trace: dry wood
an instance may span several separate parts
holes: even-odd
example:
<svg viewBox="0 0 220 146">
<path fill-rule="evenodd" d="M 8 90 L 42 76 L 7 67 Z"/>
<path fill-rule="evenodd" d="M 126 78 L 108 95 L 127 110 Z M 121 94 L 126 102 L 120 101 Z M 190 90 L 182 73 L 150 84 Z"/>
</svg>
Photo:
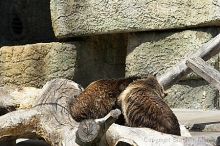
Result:
<svg viewBox="0 0 220 146">
<path fill-rule="evenodd" d="M 71 81 L 62 79 L 57 79 L 49 82 L 41 89 L 32 90 L 30 95 L 25 90 L 21 89 L 16 91 L 16 94 L 10 90 L 1 95 L 0 99 L 1 107 L 6 107 L 10 106 L 17 107 L 17 110 L 8 113 L 0 117 L 0 140 L 8 140 L 16 138 L 42 137 L 48 143 L 52 146 L 78 146 L 76 137 L 78 128 L 80 124 L 73 120 L 69 113 L 68 103 L 71 98 L 75 98 L 82 91 L 77 84 Z M 106 117 L 99 119 L 95 119 L 91 125 L 99 125 L 100 129 L 95 132 L 95 136 L 91 138 L 87 145 L 114 146 L 118 143 L 126 143 L 132 145 L 143 146 L 147 145 L 151 146 L 161 145 L 166 146 L 167 145 L 189 146 L 193 145 L 207 146 L 211 144 L 205 139 L 188 137 L 172 136 L 174 135 L 165 134 L 146 128 L 134 128 L 112 124 L 118 116 L 120 112 L 111 111 Z M 21 106 L 25 105 L 25 98 L 30 98 L 26 101 L 30 104 L 26 109 Z M 11 96 L 12 100 L 8 101 L 4 104 L 3 98 Z M 19 100 L 14 99 L 19 95 Z M 22 107 L 22 110 L 18 107 Z M 82 122 L 81 125 L 85 125 Z"/>
<path fill-rule="evenodd" d="M 49 82 L 41 89 L 32 88 L 12 89 L 0 88 L 0 106 L 3 116 L 0 116 L 0 140 L 9 140 L 19 138 L 37 137 L 41 137 L 52 146 L 78 146 L 77 141 L 86 143 L 88 145 L 98 145 L 103 146 L 105 145 L 114 146 L 118 143 L 126 143 L 131 145 L 142 146 L 146 145 L 151 146 L 161 145 L 166 146 L 170 145 L 187 146 L 196 145 L 205 146 L 212 145 L 205 139 L 188 137 L 172 136 L 174 135 L 165 134 L 146 128 L 132 128 L 115 124 L 111 125 L 118 115 L 111 115 L 112 113 L 101 119 L 91 120 L 87 123 L 78 123 L 74 120 L 72 118 L 69 112 L 69 101 L 76 96 L 80 94 L 82 90 L 79 85 L 71 81 L 63 79 L 56 79 Z M 217 54 L 220 50 L 220 34 L 206 44 L 201 47 L 197 52 L 189 54 L 188 56 L 179 63 L 164 74 L 158 77 L 159 81 L 164 87 L 166 89 L 176 82 L 182 77 L 190 72 L 190 69 L 185 64 L 189 57 L 200 57 L 206 60 Z M 82 130 L 83 128 L 78 129 L 80 125 L 92 125 L 92 129 L 96 129 L 92 137 L 85 136 L 86 138 L 81 138 L 86 134 Z M 78 140 L 75 138 L 78 132 Z"/>
<path fill-rule="evenodd" d="M 172 109 L 172 110 L 177 117 L 180 123 L 181 124 L 185 125 L 190 124 L 190 125 L 202 123 L 215 123 L 219 122 L 220 124 L 220 117 L 219 119 L 220 111 L 218 110 L 204 110 L 188 109 Z"/>
<path fill-rule="evenodd" d="M 74 97 L 81 93 L 81 90 L 77 84 L 71 81 L 63 79 L 56 79 L 47 83 L 39 93 L 39 90 L 33 90 L 37 92 L 31 92 L 31 94 L 27 94 L 23 89 L 19 90 L 16 94 L 10 90 L 5 91 L 2 95 L 0 103 L 4 103 L 3 98 L 11 96 L 11 104 L 7 100 L 6 104 L 1 105 L 6 107 L 9 105 L 15 107 L 25 105 L 24 101 L 27 96 L 33 100 L 28 100 L 30 104 L 27 109 L 21 109 L 17 108 L 17 110 L 6 114 L 0 117 L 0 140 L 15 138 L 23 138 L 34 137 L 38 136 L 44 138 L 47 142 L 53 146 L 57 146 L 66 145 L 66 146 L 73 145 L 71 146 L 77 145 L 73 139 L 75 139 L 75 133 L 79 124 L 72 119 L 68 111 L 69 100 Z M 19 100 L 15 100 L 16 95 L 20 95 Z M 21 103 L 18 102 L 21 101 Z"/>
<path fill-rule="evenodd" d="M 188 58 L 196 57 L 200 57 L 204 59 L 205 61 L 209 59 L 215 55 L 220 52 L 220 34 L 219 34 L 201 47 L 195 52 L 192 52 L 186 55 L 185 58 L 178 63 L 163 74 L 162 75 L 158 77 L 158 79 L 161 85 L 163 85 L 165 89 L 167 89 L 169 88 L 183 77 L 192 71 L 186 66 L 186 60 L 188 60 Z"/>
<path fill-rule="evenodd" d="M 207 140 L 200 137 L 195 137 L 197 138 L 191 137 L 183 137 L 166 134 L 158 132 L 148 128 L 135 128 L 122 126 L 115 124 L 113 124 L 106 133 L 106 138 L 107 142 L 110 146 L 114 146 L 118 143 L 126 143 L 131 145 L 132 146 L 211 146 L 210 142 L 207 141 Z"/>
<path fill-rule="evenodd" d="M 81 146 L 84 146 L 99 145 L 101 139 L 108 129 L 117 119 L 121 113 L 120 110 L 116 109 L 117 110 L 113 110 L 107 115 L 104 118 L 100 119 L 90 119 L 82 121 L 79 126 L 76 134 L 77 136 L 77 140 L 76 138 L 77 143 Z"/>
<path fill-rule="evenodd" d="M 190 58 L 186 61 L 186 65 L 193 70 L 196 74 L 200 76 L 208 82 L 219 90 L 220 90 L 220 75 L 219 71 L 218 71 L 212 66 L 207 63 L 202 59 L 199 57 L 193 57 L 195 58 Z"/>
</svg>

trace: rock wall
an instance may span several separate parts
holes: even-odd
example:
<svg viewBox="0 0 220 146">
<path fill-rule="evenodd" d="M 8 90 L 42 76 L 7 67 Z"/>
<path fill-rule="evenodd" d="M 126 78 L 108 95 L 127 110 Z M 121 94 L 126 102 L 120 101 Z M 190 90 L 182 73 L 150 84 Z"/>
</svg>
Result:
<svg viewBox="0 0 220 146">
<path fill-rule="evenodd" d="M 75 44 L 65 43 L 41 43 L 37 44 L 28 45 L 20 46 L 13 46 L 9 47 L 7 46 L 0 48 L 0 78 L 1 76 L 0 84 L 1 86 L 6 85 L 30 86 L 39 87 L 43 86 L 47 81 L 57 77 L 61 77 L 70 79 L 74 79 L 73 78 L 75 71 L 75 65 L 77 52 Z"/>
<path fill-rule="evenodd" d="M 214 37 L 220 32 L 220 28 L 211 27 L 213 28 L 205 28 L 186 30 L 174 31 L 150 32 L 146 32 L 130 33 L 128 38 L 128 42 L 126 62 L 126 76 L 137 75 L 145 75 L 151 73 L 157 73 L 162 74 L 168 69 L 173 66 L 190 53 L 195 51 L 205 43 Z M 215 65 L 216 59 L 213 58 L 210 60 L 214 66 Z"/>
<path fill-rule="evenodd" d="M 45 43 L 32 44 L 17 46 L 5 46 L 0 48 L 0 86 L 7 85 L 29 86 L 40 87 L 44 85 L 48 81 L 54 78 L 65 78 L 77 81 L 79 83 L 85 86 L 89 83 L 93 81 L 101 78 L 105 78 L 124 77 L 125 71 L 125 64 L 127 35 L 111 35 L 90 37 L 69 43 L 61 43 L 57 42 Z"/>
<path fill-rule="evenodd" d="M 84 0 L 80 1 L 76 0 L 50 0 L 39 1 L 35 0 L 8 0 L 7 2 L 0 0 L 0 15 L 2 19 L 0 23 L 0 46 L 7 45 L 11 45 L 0 48 L 0 86 L 7 85 L 31 86 L 40 87 L 47 81 L 53 78 L 61 77 L 71 79 L 85 86 L 95 80 L 102 78 L 116 78 L 134 75 L 145 75 L 149 73 L 155 73 L 162 74 L 169 68 L 174 65 L 188 53 L 194 51 L 219 33 L 220 29 L 220 0 L 165 0 L 161 1 L 157 0 L 136 0 L 132 1 L 118 0 L 103 1 L 101 0 Z M 201 78 L 194 74 L 190 74 L 168 90 L 169 96 L 165 99 L 171 107 L 184 108 L 191 108 L 208 109 L 219 108 L 219 94 L 217 90 Z M 219 62 L 219 55 L 217 55 L 209 61 L 216 69 L 220 69 Z M 16 44 L 23 44 L 21 47 Z"/>
<path fill-rule="evenodd" d="M 81 1 L 77 0 L 51 0 L 51 13 L 53 26 L 56 37 L 63 38 L 72 36 L 87 35 L 93 35 L 107 33 L 132 32 L 133 31 L 149 31 L 169 29 L 173 29 L 188 28 L 204 26 L 219 26 L 220 22 L 220 0 L 151 0 L 110 0 L 106 1 L 100 0 L 85 0 Z"/>
<path fill-rule="evenodd" d="M 128 42 L 126 62 L 126 76 L 137 75 L 143 76 L 151 73 L 155 73 L 162 74 L 168 69 L 176 64 L 188 54 L 195 51 L 205 43 L 214 37 L 219 33 L 219 28 L 211 27 L 213 28 L 203 28 L 188 30 L 173 31 L 153 32 L 145 32 L 131 33 L 128 38 Z M 181 81 L 168 90 L 168 95 L 165 99 L 171 107 L 180 108 L 192 108 L 199 109 L 218 108 L 219 97 L 218 90 L 211 86 L 205 81 L 204 81 L 198 76 L 194 74 L 191 74 L 184 78 L 185 81 Z M 217 54 L 217 56 L 208 61 L 217 69 L 220 69 L 219 62 L 219 58 Z"/>
</svg>

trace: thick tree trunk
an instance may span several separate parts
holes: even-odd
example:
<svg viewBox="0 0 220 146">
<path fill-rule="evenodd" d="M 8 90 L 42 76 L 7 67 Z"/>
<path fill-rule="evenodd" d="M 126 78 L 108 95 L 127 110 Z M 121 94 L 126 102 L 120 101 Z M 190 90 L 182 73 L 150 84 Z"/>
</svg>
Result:
<svg viewBox="0 0 220 146">
<path fill-rule="evenodd" d="M 64 145 L 77 145 L 73 139 L 75 139 L 75 133 L 79 124 L 73 120 L 69 113 L 68 107 L 69 101 L 80 93 L 81 93 L 81 90 L 77 84 L 71 81 L 63 79 L 58 79 L 48 82 L 41 90 L 37 89 L 31 88 L 30 92 L 27 92 L 27 88 L 17 90 L 13 91 L 8 89 L 2 89 L 0 100 L 2 104 L 1 108 L 13 107 L 17 109 L 0 117 L 0 139 L 3 140 L 22 137 L 23 138 L 34 137 L 38 136 L 44 138 L 47 142 L 53 146 Z"/>
</svg>

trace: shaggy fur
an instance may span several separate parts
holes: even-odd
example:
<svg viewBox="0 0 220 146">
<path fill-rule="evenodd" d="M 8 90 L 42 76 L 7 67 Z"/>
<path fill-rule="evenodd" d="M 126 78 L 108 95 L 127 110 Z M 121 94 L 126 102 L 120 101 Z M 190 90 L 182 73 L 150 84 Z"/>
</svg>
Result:
<svg viewBox="0 0 220 146">
<path fill-rule="evenodd" d="M 145 79 L 137 80 L 132 83 L 123 91 L 119 97 L 119 103 L 120 103 L 122 107 L 122 111 L 126 121 L 127 126 L 134 127 L 146 127 L 154 129 L 154 130 L 169 134 L 180 135 L 180 129 L 178 121 L 176 117 L 172 111 L 169 107 L 163 100 L 162 98 L 164 98 L 165 94 L 163 88 L 158 82 L 155 76 L 149 76 Z"/>
<path fill-rule="evenodd" d="M 130 83 L 139 78 L 140 77 L 128 77 L 130 78 L 118 79 L 106 79 L 100 80 L 93 82 L 77 97 L 72 100 L 70 104 L 70 112 L 72 116 L 75 120 L 79 122 L 85 119 L 92 119 L 101 118 L 108 114 L 112 109 L 119 108 L 118 106 L 117 108 L 117 98 L 120 94 Z"/>
</svg>

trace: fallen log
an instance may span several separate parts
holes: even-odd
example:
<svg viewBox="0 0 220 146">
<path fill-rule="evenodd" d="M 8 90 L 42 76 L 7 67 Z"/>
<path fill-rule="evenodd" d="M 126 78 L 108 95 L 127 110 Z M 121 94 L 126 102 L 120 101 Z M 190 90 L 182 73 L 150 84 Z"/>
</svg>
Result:
<svg viewBox="0 0 220 146">
<path fill-rule="evenodd" d="M 11 96 L 12 100 L 5 102 L 8 104 L 2 104 L 0 108 L 5 107 L 12 106 L 16 107 L 16 111 L 10 112 L 0 117 L 0 140 L 8 140 L 20 138 L 28 138 L 39 137 L 43 138 L 46 142 L 52 146 L 71 146 L 86 145 L 113 146 L 126 144 L 139 146 L 143 146 L 147 145 L 151 146 L 162 145 L 166 146 L 170 145 L 185 146 L 197 145 L 204 146 L 210 146 L 210 142 L 205 139 L 180 136 L 177 136 L 161 133 L 148 128 L 132 128 L 115 124 L 111 125 L 117 118 L 120 114 L 119 110 L 111 111 L 105 118 L 85 121 L 79 123 L 73 120 L 68 109 L 68 103 L 71 98 L 75 98 L 82 90 L 79 85 L 69 80 L 61 79 L 56 79 L 49 82 L 41 89 L 32 90 L 31 94 L 27 94 L 26 90 L 21 89 L 14 92 L 5 92 L 0 98 L 0 102 L 4 103 L 5 98 Z M 29 100 L 30 107 L 25 108 L 21 105 L 26 105 Z M 15 97 L 19 95 L 19 101 Z M 89 126 L 86 128 L 79 128 L 84 126 Z M 29 98 L 25 103 L 25 98 Z M 91 132 L 91 129 L 95 129 L 95 131 Z M 91 134 L 92 132 L 92 136 L 87 136 Z M 32 99 L 31 96 L 35 96 Z"/>
<path fill-rule="evenodd" d="M 202 137 L 191 137 L 177 136 L 161 133 L 148 128 L 138 128 L 122 126 L 115 124 L 113 124 L 106 133 L 106 138 L 108 145 L 113 146 L 114 146 L 120 143 L 121 144 L 128 144 L 132 146 L 211 146 L 215 146 L 206 139 Z"/>
<path fill-rule="evenodd" d="M 102 138 L 111 125 L 115 122 L 121 113 L 121 111 L 117 109 L 115 110 L 113 110 L 107 115 L 103 118 L 94 120 L 95 119 L 90 119 L 82 121 L 80 124 L 76 133 L 76 141 L 80 146 L 93 145 L 99 145 L 100 142 Z"/>
<path fill-rule="evenodd" d="M 71 139 L 75 139 L 75 133 L 79 124 L 72 119 L 68 111 L 69 100 L 70 100 L 76 96 L 82 91 L 77 84 L 71 81 L 63 79 L 56 79 L 49 82 L 41 89 L 31 90 L 28 95 L 25 89 L 20 89 L 13 92 L 10 90 L 5 90 L 0 99 L 0 103 L 3 103 L 0 108 L 7 108 L 8 106 L 17 108 L 16 110 L 8 113 L 0 117 L 0 140 L 4 140 L 20 138 L 40 137 L 44 139 L 48 143 L 53 146 L 64 145 L 78 145 Z M 29 106 L 25 109 L 27 102 Z M 5 100 L 8 96 L 11 99 Z"/>
</svg>

